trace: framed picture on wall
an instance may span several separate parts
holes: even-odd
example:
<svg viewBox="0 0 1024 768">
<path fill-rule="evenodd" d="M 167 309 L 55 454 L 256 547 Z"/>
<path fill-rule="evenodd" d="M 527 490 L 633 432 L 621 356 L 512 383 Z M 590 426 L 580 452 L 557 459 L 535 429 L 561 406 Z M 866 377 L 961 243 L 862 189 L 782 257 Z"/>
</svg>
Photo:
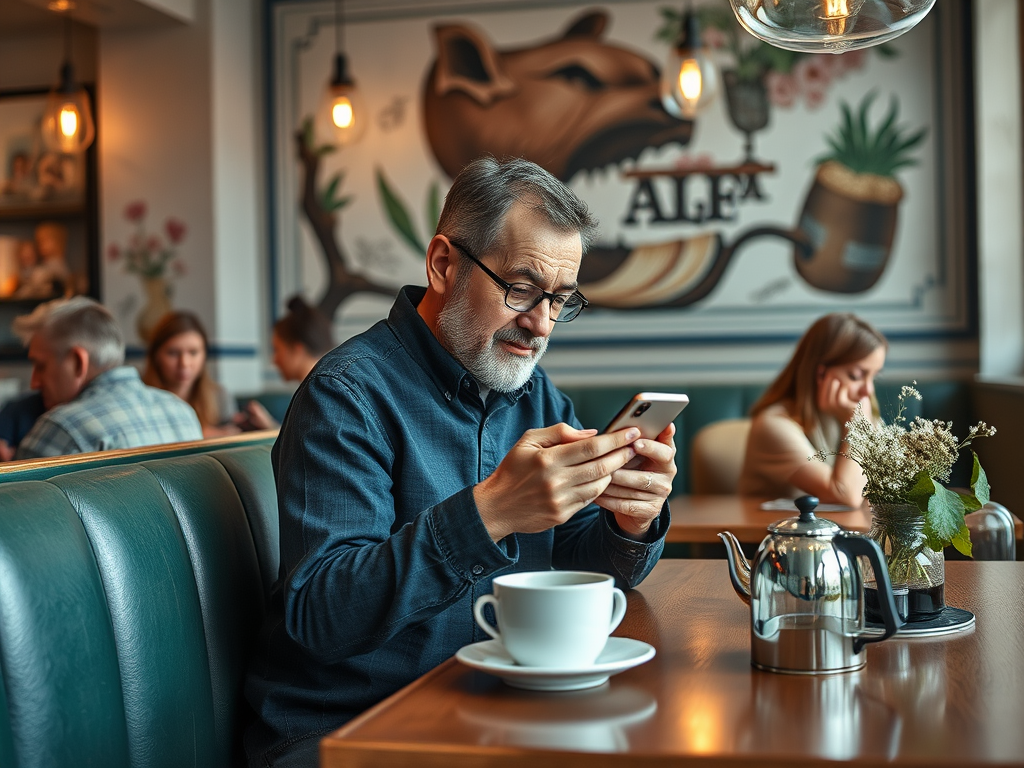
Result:
<svg viewBox="0 0 1024 768">
<path fill-rule="evenodd" d="M 98 232 L 95 143 L 83 153 L 69 154 L 49 150 L 42 141 L 41 124 L 47 99 L 47 90 L 0 92 L 0 359 L 23 358 L 24 350 L 10 330 L 11 321 L 18 315 L 29 311 L 42 301 L 79 294 L 98 296 Z"/>
</svg>

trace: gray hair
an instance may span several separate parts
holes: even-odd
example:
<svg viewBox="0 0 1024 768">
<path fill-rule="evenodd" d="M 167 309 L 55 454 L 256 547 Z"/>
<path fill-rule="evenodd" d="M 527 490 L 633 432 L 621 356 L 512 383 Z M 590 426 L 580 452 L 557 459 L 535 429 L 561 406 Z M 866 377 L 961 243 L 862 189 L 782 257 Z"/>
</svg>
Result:
<svg viewBox="0 0 1024 768">
<path fill-rule="evenodd" d="M 505 217 L 514 203 L 521 202 L 544 215 L 553 227 L 564 233 L 579 233 L 582 243 L 582 249 L 585 254 L 597 234 L 598 224 L 585 203 L 567 186 L 535 163 L 519 158 L 506 158 L 499 160 L 491 156 L 483 156 L 469 163 L 458 173 L 446 197 L 435 234 L 443 234 L 458 241 L 477 254 L 485 254 L 496 245 L 504 233 Z"/>
<path fill-rule="evenodd" d="M 63 355 L 76 345 L 89 352 L 90 366 L 100 372 L 122 365 L 125 355 L 125 345 L 122 333 L 114 317 L 108 309 L 93 299 L 81 295 L 60 302 L 50 302 L 48 310 L 38 326 L 37 332 L 43 334 L 57 354 Z"/>
</svg>

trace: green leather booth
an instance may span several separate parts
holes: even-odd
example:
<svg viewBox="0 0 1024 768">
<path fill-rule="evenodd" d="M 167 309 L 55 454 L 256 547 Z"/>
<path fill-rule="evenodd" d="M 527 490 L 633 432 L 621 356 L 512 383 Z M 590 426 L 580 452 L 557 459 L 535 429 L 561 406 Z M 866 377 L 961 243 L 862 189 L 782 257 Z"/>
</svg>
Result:
<svg viewBox="0 0 1024 768">
<path fill-rule="evenodd" d="M 270 461 L 271 440 L 264 439 L 233 447 L 102 465 L 52 475 L 47 480 L 8 477 L 0 486 L 0 767 L 9 768 L 230 766 L 239 762 L 240 729 L 247 719 L 240 693 L 248 650 L 262 619 L 265 596 L 277 574 L 279 560 L 276 498 Z"/>
</svg>

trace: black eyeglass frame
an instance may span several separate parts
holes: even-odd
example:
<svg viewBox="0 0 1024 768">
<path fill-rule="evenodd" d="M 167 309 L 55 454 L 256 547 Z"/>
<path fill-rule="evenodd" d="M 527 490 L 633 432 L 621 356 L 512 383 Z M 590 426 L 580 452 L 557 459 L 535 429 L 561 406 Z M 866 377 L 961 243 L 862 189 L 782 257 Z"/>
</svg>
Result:
<svg viewBox="0 0 1024 768">
<path fill-rule="evenodd" d="M 546 298 L 549 302 L 549 317 L 552 322 L 570 322 L 578 317 L 590 303 L 579 290 L 566 294 L 549 293 L 530 283 L 509 283 L 492 271 L 466 247 L 453 239 L 448 238 L 449 243 L 459 250 L 475 264 L 496 284 L 505 291 L 505 306 L 517 312 L 530 312 Z M 523 286 L 533 291 L 539 292 L 539 297 L 528 307 L 522 308 L 511 306 L 509 297 L 511 290 L 516 286 Z M 556 306 L 556 299 L 561 299 L 561 306 L 556 317 L 551 317 L 551 312 Z M 571 305 L 567 304 L 573 297 L 577 297 L 580 303 Z M 566 317 L 562 314 L 567 310 L 571 311 L 577 309 L 574 313 Z"/>
</svg>

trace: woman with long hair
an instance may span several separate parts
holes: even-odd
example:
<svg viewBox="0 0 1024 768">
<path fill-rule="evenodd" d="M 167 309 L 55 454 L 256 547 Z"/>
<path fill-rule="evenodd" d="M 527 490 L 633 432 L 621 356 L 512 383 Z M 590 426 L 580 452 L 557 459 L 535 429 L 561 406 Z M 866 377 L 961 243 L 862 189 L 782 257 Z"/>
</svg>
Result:
<svg viewBox="0 0 1024 768">
<path fill-rule="evenodd" d="M 819 318 L 802 336 L 789 362 L 751 409 L 752 420 L 739 487 L 740 494 L 767 498 L 815 495 L 821 502 L 860 506 L 866 480 L 858 464 L 841 453 L 846 426 L 858 405 L 876 421 L 879 415 L 873 380 L 883 368 L 889 343 L 879 331 L 865 321 L 850 313 L 832 313 Z M 818 452 L 826 452 L 828 461 L 808 460 Z"/>
<path fill-rule="evenodd" d="M 236 411 L 233 398 L 209 373 L 206 366 L 209 346 L 207 334 L 199 318 L 191 312 L 175 311 L 164 316 L 153 329 L 147 352 L 147 364 L 142 378 L 146 384 L 172 392 L 193 407 L 203 428 L 204 437 L 236 434 L 241 430 L 232 422 Z"/>
</svg>

